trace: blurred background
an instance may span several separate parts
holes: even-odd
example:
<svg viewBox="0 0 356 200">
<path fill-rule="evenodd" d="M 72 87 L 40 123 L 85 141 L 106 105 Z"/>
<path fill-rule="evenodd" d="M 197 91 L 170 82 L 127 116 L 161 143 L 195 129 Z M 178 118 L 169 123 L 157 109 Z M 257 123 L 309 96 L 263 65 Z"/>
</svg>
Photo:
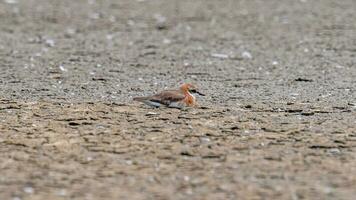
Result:
<svg viewBox="0 0 356 200">
<path fill-rule="evenodd" d="M 343 90 L 354 88 L 355 66 L 355 4 L 352 0 L 339 2 L 331 1 L 288 0 L 282 1 L 237 1 L 233 0 L 217 1 L 212 0 L 204 1 L 142 0 L 126 1 L 90 0 L 86 1 L 2 0 L 0 4 L 1 29 L 0 33 L 1 73 L 2 89 L 0 95 L 13 98 L 43 99 L 99 100 L 129 102 L 129 97 L 168 87 L 175 87 L 184 82 L 195 82 L 210 94 L 207 102 L 236 105 L 236 99 L 248 101 L 252 99 L 271 100 L 301 98 L 312 101 L 318 97 L 346 100 L 352 92 Z M 300 84 L 289 84 L 298 78 L 312 80 L 313 87 L 305 87 Z M 336 85 L 344 89 L 334 89 Z"/>
</svg>

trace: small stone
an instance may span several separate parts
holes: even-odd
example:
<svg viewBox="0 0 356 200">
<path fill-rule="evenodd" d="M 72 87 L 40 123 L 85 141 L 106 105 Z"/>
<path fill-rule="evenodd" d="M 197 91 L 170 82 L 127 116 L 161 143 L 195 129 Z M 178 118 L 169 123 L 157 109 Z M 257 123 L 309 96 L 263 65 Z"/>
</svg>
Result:
<svg viewBox="0 0 356 200">
<path fill-rule="evenodd" d="M 55 45 L 55 41 L 52 39 L 47 39 L 46 38 L 45 43 L 48 47 L 54 47 Z"/>
<path fill-rule="evenodd" d="M 72 35 L 76 33 L 76 30 L 72 28 L 67 28 L 66 33 L 68 35 Z"/>
<path fill-rule="evenodd" d="M 67 193 L 66 189 L 62 189 L 58 191 L 57 194 L 59 196 L 66 196 L 67 194 Z"/>
<path fill-rule="evenodd" d="M 110 16 L 109 19 L 109 21 L 114 23 L 115 21 L 116 23 L 116 17 L 114 16 Z"/>
<path fill-rule="evenodd" d="M 66 72 L 68 71 L 66 68 L 65 69 L 63 65 L 60 65 L 59 67 L 61 71 Z"/>
<path fill-rule="evenodd" d="M 10 4 L 16 4 L 19 2 L 16 0 L 4 0 L 5 3 Z"/>
<path fill-rule="evenodd" d="M 248 109 L 252 108 L 252 105 L 247 105 L 244 107 Z"/>
<path fill-rule="evenodd" d="M 28 186 L 27 187 L 23 187 L 25 188 L 23 189 L 25 193 L 31 194 L 34 193 L 34 189 L 32 187 Z"/>
<path fill-rule="evenodd" d="M 166 44 L 171 44 L 171 40 L 170 40 L 166 38 L 164 40 L 163 38 L 163 43 Z"/>
<path fill-rule="evenodd" d="M 248 59 L 252 59 L 252 54 L 250 52 L 246 51 L 243 51 L 245 52 L 241 52 L 243 53 L 241 54 L 243 58 Z"/>
<path fill-rule="evenodd" d="M 100 14 L 101 13 L 93 13 L 91 14 L 90 14 L 89 18 L 91 19 L 95 19 L 93 20 L 98 19 L 101 17 Z"/>
<path fill-rule="evenodd" d="M 200 142 L 203 143 L 209 143 L 211 140 L 207 137 L 200 137 Z"/>
<path fill-rule="evenodd" d="M 333 149 L 329 149 L 328 152 L 334 154 L 339 154 L 342 152 L 337 148 L 331 148 Z"/>
<path fill-rule="evenodd" d="M 106 34 L 106 39 L 108 40 L 112 40 L 114 36 L 112 34 L 108 34 L 107 36 Z"/>
<path fill-rule="evenodd" d="M 127 23 L 127 25 L 132 26 L 136 25 L 134 24 L 136 23 L 132 20 L 128 20 Z"/>
<path fill-rule="evenodd" d="M 160 115 L 157 113 L 153 112 L 149 112 L 145 114 L 147 115 L 146 116 Z"/>
<path fill-rule="evenodd" d="M 163 16 L 159 14 L 155 14 L 154 17 L 156 21 L 156 28 L 160 30 L 168 28 L 167 27 L 167 21 L 166 17 Z"/>
<path fill-rule="evenodd" d="M 217 58 L 226 59 L 230 57 L 226 54 L 216 53 L 212 53 L 211 56 L 215 58 Z"/>
<path fill-rule="evenodd" d="M 185 176 L 183 177 L 184 181 L 188 182 L 190 179 L 190 177 L 189 176 Z"/>
</svg>

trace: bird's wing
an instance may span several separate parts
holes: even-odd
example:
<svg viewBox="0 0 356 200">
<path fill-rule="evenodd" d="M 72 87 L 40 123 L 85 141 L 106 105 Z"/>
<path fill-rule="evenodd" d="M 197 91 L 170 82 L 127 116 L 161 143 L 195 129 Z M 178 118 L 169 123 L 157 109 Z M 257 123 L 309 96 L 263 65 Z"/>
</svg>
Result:
<svg viewBox="0 0 356 200">
<path fill-rule="evenodd" d="M 179 90 L 165 90 L 160 93 L 156 94 L 152 96 L 151 96 L 150 100 L 153 101 L 158 102 L 160 103 L 168 106 L 172 102 L 180 101 L 184 99 L 185 97 L 185 95 Z"/>
</svg>

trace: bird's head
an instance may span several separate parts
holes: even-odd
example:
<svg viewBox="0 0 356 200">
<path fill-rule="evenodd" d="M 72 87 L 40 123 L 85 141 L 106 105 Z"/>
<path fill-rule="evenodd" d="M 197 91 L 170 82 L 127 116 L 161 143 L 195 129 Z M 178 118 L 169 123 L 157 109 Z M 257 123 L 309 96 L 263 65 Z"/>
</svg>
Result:
<svg viewBox="0 0 356 200">
<path fill-rule="evenodd" d="M 192 85 L 194 84 L 187 83 L 185 83 L 181 85 L 180 88 L 182 90 L 186 92 L 188 92 L 192 94 L 198 94 L 202 96 L 204 96 L 206 95 L 200 92 L 199 91 L 196 86 Z"/>
</svg>

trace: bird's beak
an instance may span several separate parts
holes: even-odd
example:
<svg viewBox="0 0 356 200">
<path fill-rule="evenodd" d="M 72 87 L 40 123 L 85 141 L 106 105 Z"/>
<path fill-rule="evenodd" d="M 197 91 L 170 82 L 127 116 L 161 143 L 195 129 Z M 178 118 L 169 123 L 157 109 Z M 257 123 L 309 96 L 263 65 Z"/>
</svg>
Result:
<svg viewBox="0 0 356 200">
<path fill-rule="evenodd" d="M 202 93 L 195 89 L 189 90 L 189 92 L 193 94 L 198 94 L 202 96 L 204 96 L 206 95 Z"/>
<path fill-rule="evenodd" d="M 202 96 L 204 96 L 206 95 L 198 91 L 196 91 L 196 93 Z"/>
</svg>

